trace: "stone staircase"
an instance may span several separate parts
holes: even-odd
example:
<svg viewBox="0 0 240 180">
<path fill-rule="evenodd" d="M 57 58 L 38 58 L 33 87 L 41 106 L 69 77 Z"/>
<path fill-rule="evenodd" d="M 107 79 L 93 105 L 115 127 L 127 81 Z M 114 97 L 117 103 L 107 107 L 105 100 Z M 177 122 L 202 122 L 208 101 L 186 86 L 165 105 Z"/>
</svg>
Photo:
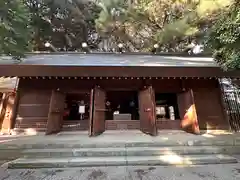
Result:
<svg viewBox="0 0 240 180">
<path fill-rule="evenodd" d="M 227 154 L 236 154 L 240 150 L 230 146 L 220 145 L 222 146 L 202 145 L 201 143 L 195 144 L 190 143 L 182 144 L 177 144 L 149 142 L 108 143 L 98 144 L 83 144 L 71 142 L 59 142 L 56 144 L 38 144 L 26 145 L 21 151 L 21 157 L 13 161 L 4 164 L 3 166 L 10 168 L 54 168 L 77 167 L 107 166 L 119 166 L 142 165 L 153 165 L 166 166 L 170 165 L 181 166 L 196 165 L 215 164 L 238 163 L 237 159 Z"/>
<path fill-rule="evenodd" d="M 217 164 L 238 163 L 238 160 L 230 155 L 240 154 L 240 134 L 233 135 L 204 137 L 205 136 L 198 136 L 180 132 L 165 132 L 161 133 L 156 137 L 149 136 L 137 131 L 107 131 L 101 135 L 96 137 L 88 137 L 87 132 L 66 132 L 51 136 L 39 135 L 19 138 L 14 141 L 10 141 L 6 143 L 0 143 L 0 154 L 4 159 L 4 156 L 8 157 L 10 152 L 15 156 L 12 158 L 8 158 L 9 162 L 3 164 L 3 167 L 12 168 L 54 168 L 77 167 L 108 166 L 128 166 L 135 165 L 184 166 L 212 164 Z"/>
</svg>

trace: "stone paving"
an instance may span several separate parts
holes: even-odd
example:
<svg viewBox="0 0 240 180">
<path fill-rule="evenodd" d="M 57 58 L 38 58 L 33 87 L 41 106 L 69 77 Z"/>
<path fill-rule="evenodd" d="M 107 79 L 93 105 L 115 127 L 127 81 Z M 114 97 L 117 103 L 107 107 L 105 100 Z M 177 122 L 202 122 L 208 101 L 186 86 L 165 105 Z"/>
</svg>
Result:
<svg viewBox="0 0 240 180">
<path fill-rule="evenodd" d="M 30 146 L 38 144 L 59 144 L 63 142 L 67 144 L 76 143 L 84 145 L 88 144 L 92 144 L 101 145 L 107 143 L 145 143 L 143 142 L 150 143 L 148 142 L 157 143 L 162 143 L 171 145 L 180 144 L 188 144 L 193 145 L 194 143 L 203 142 L 201 145 L 214 145 L 212 144 L 221 145 L 240 145 L 240 133 L 232 134 L 221 134 L 217 135 L 213 134 L 206 134 L 195 136 L 197 135 L 190 134 L 180 131 L 178 131 L 175 133 L 171 131 L 169 132 L 164 131 L 160 132 L 158 136 L 154 137 L 144 134 L 139 131 L 107 131 L 99 136 L 95 137 L 88 137 L 88 132 L 63 132 L 56 135 L 48 136 L 43 135 L 45 134 L 39 134 L 35 136 L 29 136 L 15 137 L 7 138 L 1 141 L 0 146 L 2 148 L 7 145 L 9 149 L 10 148 L 16 147 L 17 149 L 23 145 L 27 146 L 28 144 L 30 148 Z"/>
<path fill-rule="evenodd" d="M 0 169 L 0 180 L 240 180 L 240 164 L 231 164 L 229 165 L 211 165 L 188 167 L 156 167 L 152 166 L 146 167 L 141 166 L 137 167 L 126 167 L 122 166 L 118 167 L 105 167 L 83 168 L 59 169 L 48 169 L 26 170 L 10 170 Z"/>
<path fill-rule="evenodd" d="M 130 166 L 110 167 L 79 168 L 59 169 L 30 169 L 32 170 L 24 169 L 0 169 L 0 180 L 240 180 L 240 164 L 226 164 L 224 165 L 210 165 L 187 167 L 179 167 L 169 166 L 165 167 L 161 166 L 155 167 L 151 166 L 147 167 L 142 166 L 134 167 Z M 111 134 L 111 132 L 107 132 L 100 136 L 95 138 L 88 138 L 86 134 L 60 134 L 56 136 L 47 136 L 40 135 L 28 137 L 0 138 L 0 144 L 2 148 L 7 145 L 7 149 L 13 145 L 17 147 L 21 146 L 23 144 L 35 144 L 44 142 L 57 144 L 61 141 L 67 144 L 72 142 L 82 144 L 101 144 L 105 142 L 129 142 L 127 141 L 136 142 L 163 142 L 165 143 L 175 141 L 173 142 L 183 143 L 187 142 L 192 144 L 192 141 L 212 141 L 210 142 L 224 141 L 232 144 L 233 140 L 240 146 L 240 134 L 230 135 L 218 135 L 198 136 L 181 133 L 171 134 L 163 133 L 156 137 L 152 137 L 141 134 L 131 133 L 118 133 Z M 239 155 L 233 156 L 240 159 Z"/>
</svg>

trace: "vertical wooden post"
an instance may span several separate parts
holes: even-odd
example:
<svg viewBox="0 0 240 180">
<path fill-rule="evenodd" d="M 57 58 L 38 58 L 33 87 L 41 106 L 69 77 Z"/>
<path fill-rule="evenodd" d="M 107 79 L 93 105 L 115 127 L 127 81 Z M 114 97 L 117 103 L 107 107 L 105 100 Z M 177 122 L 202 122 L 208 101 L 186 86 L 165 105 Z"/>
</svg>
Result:
<svg viewBox="0 0 240 180">
<path fill-rule="evenodd" d="M 10 129 L 14 129 L 15 124 L 18 111 L 19 102 L 20 98 L 19 94 L 19 90 L 17 90 L 15 94 L 15 98 L 13 107 L 12 112 L 10 123 Z"/>
<path fill-rule="evenodd" d="M 0 122 L 2 122 L 4 117 L 5 112 L 4 109 L 4 102 L 6 97 L 6 93 L 2 93 L 0 101 Z"/>
<path fill-rule="evenodd" d="M 1 133 L 10 133 L 10 130 L 12 125 L 12 121 L 16 112 L 15 113 L 14 107 L 16 104 L 16 94 L 11 92 L 7 93 L 5 93 L 5 98 L 4 96 L 2 108 L 3 110 L 5 107 L 5 113 L 3 115 L 3 119 L 1 125 Z"/>
</svg>

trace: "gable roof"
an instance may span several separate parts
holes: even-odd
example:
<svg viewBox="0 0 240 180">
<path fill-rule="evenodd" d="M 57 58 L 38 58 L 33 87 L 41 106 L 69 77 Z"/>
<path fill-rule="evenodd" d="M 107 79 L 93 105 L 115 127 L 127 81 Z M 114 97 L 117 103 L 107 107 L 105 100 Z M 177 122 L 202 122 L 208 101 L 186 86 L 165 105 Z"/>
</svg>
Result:
<svg viewBox="0 0 240 180">
<path fill-rule="evenodd" d="M 192 56 L 180 54 L 144 54 L 134 53 L 130 54 L 125 53 L 121 54 L 111 53 L 93 53 L 89 54 L 77 53 L 63 53 L 60 52 L 56 53 L 49 53 L 27 54 L 27 57 L 18 62 L 9 57 L 0 57 L 0 76 L 15 76 L 19 77 L 44 76 L 51 76 L 55 77 L 59 76 L 66 77 L 121 77 L 229 77 L 240 78 L 240 71 L 238 70 L 226 72 L 219 67 L 211 57 L 201 56 L 196 55 Z"/>
<path fill-rule="evenodd" d="M 17 63 L 9 57 L 0 57 L 0 65 L 11 65 L 15 64 L 24 65 L 37 65 L 60 66 L 102 66 L 106 67 L 111 66 L 118 66 L 131 67 L 131 66 L 138 67 L 136 66 L 145 67 L 218 67 L 213 58 L 209 57 L 190 56 L 162 55 L 140 54 L 127 54 L 105 53 L 82 54 L 78 53 L 56 53 L 44 54 L 28 54 L 26 58 L 24 58 L 21 62 Z"/>
</svg>

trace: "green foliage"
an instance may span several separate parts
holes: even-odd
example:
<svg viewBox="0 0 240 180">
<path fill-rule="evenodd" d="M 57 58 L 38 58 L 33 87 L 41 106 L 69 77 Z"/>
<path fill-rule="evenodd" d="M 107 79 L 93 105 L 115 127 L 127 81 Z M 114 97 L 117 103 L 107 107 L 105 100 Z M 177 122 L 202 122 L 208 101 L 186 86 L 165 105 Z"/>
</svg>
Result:
<svg viewBox="0 0 240 180">
<path fill-rule="evenodd" d="M 240 67 L 240 3 L 238 1 L 228 8 L 226 12 L 221 15 L 213 27 L 209 35 L 209 38 L 207 42 L 209 47 L 214 50 L 214 56 L 217 62 L 226 70 L 235 69 L 239 69 Z"/>
<path fill-rule="evenodd" d="M 231 4 L 232 0 L 160 0 L 138 0 L 131 4 L 127 1 L 116 0 L 109 4 L 107 0 L 102 0 L 102 10 L 97 21 L 98 32 L 105 35 L 115 41 L 124 43 L 129 51 L 150 51 L 153 44 L 158 43 L 160 46 L 160 50 L 165 52 L 173 51 L 171 52 L 183 51 L 188 44 L 193 40 L 199 39 L 203 39 L 215 20 L 224 8 L 230 4 Z M 110 13 L 113 9 L 119 11 L 118 15 Z"/>
<path fill-rule="evenodd" d="M 32 46 L 34 51 L 82 51 L 82 42 L 87 42 L 92 51 L 115 51 L 119 42 L 123 43 L 126 51 L 131 51 L 138 52 L 142 51 L 147 52 L 151 51 L 154 44 L 158 43 L 160 46 L 159 50 L 163 52 L 175 52 L 184 51 L 189 44 L 194 40 L 203 41 L 207 36 L 209 48 L 215 49 L 215 56 L 220 64 L 229 68 L 240 66 L 239 59 L 239 31 L 235 30 L 239 28 L 239 10 L 235 7 L 231 6 L 230 11 L 227 7 L 233 3 L 233 0 L 127 0 L 97 0 L 99 1 L 86 0 L 0 0 L 0 53 L 12 55 L 16 57 L 22 57 L 24 52 L 31 50 Z M 46 41 L 52 44 L 51 49 L 45 46 Z M 228 11 L 224 14 L 227 9 Z"/>
<path fill-rule="evenodd" d="M 35 51 L 43 51 L 50 50 L 43 45 L 47 42 L 50 42 L 56 51 L 77 51 L 81 50 L 81 46 L 82 42 L 87 42 L 91 48 L 96 48 L 97 42 L 90 37 L 96 32 L 95 25 L 95 19 L 98 17 L 99 9 L 93 1 L 81 0 L 26 0 L 29 9 L 31 14 L 31 23 L 34 28 L 34 43 L 33 41 Z"/>
<path fill-rule="evenodd" d="M 31 49 L 29 45 L 30 45 L 29 41 L 31 37 L 31 28 L 29 25 L 29 14 L 28 9 L 23 2 L 24 1 L 18 0 L 1 0 L 0 3 L 0 54 L 4 54 L 14 56 L 12 57 L 18 58 L 22 57 L 24 54 L 24 52 L 28 51 Z"/>
</svg>

